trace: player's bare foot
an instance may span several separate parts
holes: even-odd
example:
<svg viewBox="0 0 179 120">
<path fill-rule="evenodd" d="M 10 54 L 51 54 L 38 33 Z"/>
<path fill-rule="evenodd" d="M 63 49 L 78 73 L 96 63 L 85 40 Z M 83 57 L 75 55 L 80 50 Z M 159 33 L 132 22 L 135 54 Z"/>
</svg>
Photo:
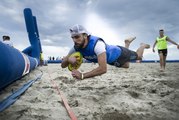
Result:
<svg viewBox="0 0 179 120">
<path fill-rule="evenodd" d="M 125 44 L 130 44 L 134 39 L 135 41 L 136 37 L 133 37 L 129 38 L 125 40 Z"/>
<path fill-rule="evenodd" d="M 162 68 L 161 67 L 160 72 L 164 72 L 165 70 L 166 69 Z"/>
<path fill-rule="evenodd" d="M 128 48 L 129 48 L 131 42 L 136 39 L 136 37 L 133 37 L 129 38 L 124 41 L 125 43 L 125 47 Z"/>
<path fill-rule="evenodd" d="M 150 48 L 150 45 L 149 44 L 141 43 L 140 45 L 145 47 L 146 49 Z"/>
</svg>

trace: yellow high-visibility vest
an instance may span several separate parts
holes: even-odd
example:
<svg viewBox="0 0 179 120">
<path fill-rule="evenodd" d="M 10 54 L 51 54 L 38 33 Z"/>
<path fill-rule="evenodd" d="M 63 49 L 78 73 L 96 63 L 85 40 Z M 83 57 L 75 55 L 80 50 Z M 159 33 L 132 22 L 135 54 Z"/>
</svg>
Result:
<svg viewBox="0 0 179 120">
<path fill-rule="evenodd" d="M 160 50 L 167 49 L 167 39 L 166 41 L 167 36 L 165 36 L 161 38 L 157 37 L 157 49 Z"/>
</svg>

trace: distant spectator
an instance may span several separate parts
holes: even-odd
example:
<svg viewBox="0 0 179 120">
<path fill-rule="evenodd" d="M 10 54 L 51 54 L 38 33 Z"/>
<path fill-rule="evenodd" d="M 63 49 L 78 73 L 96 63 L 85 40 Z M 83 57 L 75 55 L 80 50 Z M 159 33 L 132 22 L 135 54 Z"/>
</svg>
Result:
<svg viewBox="0 0 179 120">
<path fill-rule="evenodd" d="M 52 60 L 51 56 L 49 56 L 49 60 Z"/>
<path fill-rule="evenodd" d="M 41 52 L 40 55 L 40 65 L 41 67 L 44 63 L 43 52 Z"/>
<path fill-rule="evenodd" d="M 55 60 L 55 57 L 53 55 L 52 60 Z"/>
<path fill-rule="evenodd" d="M 8 36 L 2 36 L 3 40 L 3 43 L 8 45 L 12 47 L 13 47 L 13 43 L 10 41 L 10 37 Z"/>
<path fill-rule="evenodd" d="M 59 56 L 55 58 L 57 59 L 55 60 L 59 60 Z"/>
</svg>

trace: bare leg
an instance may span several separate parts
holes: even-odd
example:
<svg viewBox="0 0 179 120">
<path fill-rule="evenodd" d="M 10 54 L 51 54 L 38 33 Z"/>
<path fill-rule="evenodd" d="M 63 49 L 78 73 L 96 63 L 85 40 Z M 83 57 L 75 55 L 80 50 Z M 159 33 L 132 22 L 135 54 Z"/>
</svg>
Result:
<svg viewBox="0 0 179 120">
<path fill-rule="evenodd" d="M 141 43 L 139 48 L 138 48 L 136 52 L 138 55 L 137 61 L 138 60 L 142 60 L 144 49 L 146 49 L 150 48 L 150 45 L 149 44 Z"/>
<path fill-rule="evenodd" d="M 163 54 L 161 53 L 159 54 L 160 62 L 160 67 L 162 70 L 163 60 Z"/>
<path fill-rule="evenodd" d="M 130 45 L 132 41 L 136 39 L 136 37 L 130 37 L 132 38 L 128 38 L 124 40 L 125 44 L 125 48 L 129 48 Z M 127 62 L 123 65 L 121 66 L 124 68 L 129 68 L 129 62 Z"/>
<path fill-rule="evenodd" d="M 125 39 L 124 43 L 125 41 L 125 47 L 128 48 L 129 48 L 131 42 L 137 38 L 135 37 L 130 37 L 132 38 Z"/>
<path fill-rule="evenodd" d="M 166 57 L 168 56 L 163 56 L 164 58 L 164 70 L 166 66 Z"/>
<path fill-rule="evenodd" d="M 163 54 L 164 53 L 159 53 L 160 61 L 160 71 L 163 72 L 165 70 L 166 58 Z"/>
</svg>

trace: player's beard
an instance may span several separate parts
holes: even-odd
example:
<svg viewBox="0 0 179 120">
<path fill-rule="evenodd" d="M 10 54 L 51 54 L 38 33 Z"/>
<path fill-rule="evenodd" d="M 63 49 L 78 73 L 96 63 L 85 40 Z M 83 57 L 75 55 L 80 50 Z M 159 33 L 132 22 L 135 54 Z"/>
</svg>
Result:
<svg viewBox="0 0 179 120">
<path fill-rule="evenodd" d="M 85 40 L 83 36 L 83 40 L 81 44 L 75 43 L 74 48 L 77 49 L 82 49 L 85 43 Z"/>
</svg>

